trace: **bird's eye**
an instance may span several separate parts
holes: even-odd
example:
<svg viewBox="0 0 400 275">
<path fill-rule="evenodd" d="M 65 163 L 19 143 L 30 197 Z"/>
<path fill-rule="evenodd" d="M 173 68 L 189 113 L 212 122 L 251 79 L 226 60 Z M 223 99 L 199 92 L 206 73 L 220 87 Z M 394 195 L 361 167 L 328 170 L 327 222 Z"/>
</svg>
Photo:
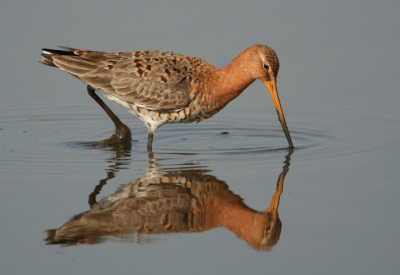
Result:
<svg viewBox="0 0 400 275">
<path fill-rule="evenodd" d="M 267 70 L 269 69 L 269 65 L 265 64 L 264 63 L 263 67 L 266 71 Z"/>
<path fill-rule="evenodd" d="M 266 227 L 265 228 L 264 233 L 264 237 L 267 237 L 268 234 L 269 236 L 271 228 L 272 227 L 268 226 Z"/>
</svg>

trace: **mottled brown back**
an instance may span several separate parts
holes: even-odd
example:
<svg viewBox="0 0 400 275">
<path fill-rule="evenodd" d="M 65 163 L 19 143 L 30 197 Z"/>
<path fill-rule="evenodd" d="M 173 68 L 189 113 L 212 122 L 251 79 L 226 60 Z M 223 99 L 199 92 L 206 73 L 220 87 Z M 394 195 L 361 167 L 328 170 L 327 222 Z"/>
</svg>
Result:
<svg viewBox="0 0 400 275">
<path fill-rule="evenodd" d="M 49 66 L 57 67 L 66 71 L 80 79 L 86 83 L 96 88 L 101 89 L 123 100 L 151 110 L 164 111 L 179 109 L 188 106 L 193 99 L 188 91 L 191 83 L 195 78 L 195 64 L 201 63 L 212 66 L 203 60 L 170 52 L 160 51 L 148 51 L 120 52 L 112 53 L 81 50 L 67 47 L 61 47 L 68 51 L 44 49 L 42 64 Z"/>
</svg>

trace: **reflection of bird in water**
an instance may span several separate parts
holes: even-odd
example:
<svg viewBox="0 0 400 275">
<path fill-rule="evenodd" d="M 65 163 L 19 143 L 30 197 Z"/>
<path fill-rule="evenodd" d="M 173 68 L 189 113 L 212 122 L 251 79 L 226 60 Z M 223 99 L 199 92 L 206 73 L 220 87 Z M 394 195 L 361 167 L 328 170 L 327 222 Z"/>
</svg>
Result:
<svg viewBox="0 0 400 275">
<path fill-rule="evenodd" d="M 276 54 L 270 47 L 263 45 L 255 45 L 241 52 L 226 68 L 218 69 L 206 61 L 201 59 L 163 51 L 143 51 L 110 53 L 82 50 L 66 47 L 61 47 L 66 50 L 43 49 L 41 64 L 59 68 L 66 71 L 88 84 L 88 92 L 107 113 L 116 125 L 116 133 L 105 143 L 112 143 L 121 140 L 129 140 L 131 135 L 129 129 L 118 120 L 99 97 L 95 94 L 95 90 L 106 97 L 119 103 L 142 120 L 148 128 L 148 150 L 151 152 L 154 132 L 161 126 L 168 123 L 184 123 L 199 122 L 212 116 L 218 112 L 239 95 L 252 83 L 258 78 L 265 84 L 269 91 L 290 148 L 294 147 L 288 130 L 276 87 L 276 80 L 279 68 L 279 61 Z"/>
<path fill-rule="evenodd" d="M 151 168 L 145 177 L 138 179 L 120 187 L 115 194 L 109 196 L 93 204 L 90 210 L 75 216 L 60 228 L 55 230 L 48 230 L 48 236 L 45 241 L 49 244 L 92 244 L 105 241 L 108 236 L 118 237 L 122 240 L 137 242 L 147 242 L 153 240 L 155 234 L 201 232 L 222 226 L 235 233 L 237 237 L 246 241 L 255 249 L 268 249 L 277 243 L 282 227 L 278 213 L 279 199 L 283 189 L 283 180 L 288 171 L 289 157 L 278 180 L 276 192 L 268 210 L 261 212 L 256 211 L 245 205 L 241 197 L 230 191 L 226 183 L 200 170 L 162 171 Z"/>
</svg>

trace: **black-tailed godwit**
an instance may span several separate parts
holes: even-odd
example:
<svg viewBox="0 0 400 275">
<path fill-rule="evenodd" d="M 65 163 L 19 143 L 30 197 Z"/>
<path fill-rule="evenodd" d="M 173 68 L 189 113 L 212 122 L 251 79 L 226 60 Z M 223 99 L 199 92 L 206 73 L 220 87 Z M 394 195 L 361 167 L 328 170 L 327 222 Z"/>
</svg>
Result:
<svg viewBox="0 0 400 275">
<path fill-rule="evenodd" d="M 148 128 L 149 133 L 147 147 L 151 152 L 154 132 L 163 124 L 172 123 L 184 123 L 199 122 L 212 116 L 218 112 L 239 95 L 252 83 L 257 79 L 261 80 L 267 87 L 271 96 L 281 124 L 290 148 L 294 148 L 282 109 L 277 90 L 276 81 L 279 68 L 279 60 L 274 50 L 267 46 L 258 44 L 244 50 L 225 67 L 220 69 L 202 59 L 164 51 L 158 51 L 102 52 L 82 50 L 66 47 L 60 47 L 66 50 L 43 49 L 43 59 L 39 63 L 64 70 L 88 84 L 88 92 L 106 111 L 115 123 L 115 118 L 106 110 L 107 106 L 96 96 L 95 91 L 122 105 L 144 122 Z"/>
</svg>

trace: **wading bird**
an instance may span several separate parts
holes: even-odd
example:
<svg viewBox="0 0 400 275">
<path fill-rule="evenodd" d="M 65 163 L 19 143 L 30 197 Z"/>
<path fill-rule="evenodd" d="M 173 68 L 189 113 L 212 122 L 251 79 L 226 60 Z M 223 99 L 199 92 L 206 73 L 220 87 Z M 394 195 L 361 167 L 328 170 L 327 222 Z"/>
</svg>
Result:
<svg viewBox="0 0 400 275">
<path fill-rule="evenodd" d="M 252 83 L 257 79 L 261 80 L 266 86 L 271 96 L 290 149 L 294 147 L 289 132 L 279 98 L 276 85 L 276 80 L 279 68 L 279 60 L 274 50 L 267 46 L 258 44 L 244 50 L 225 67 L 220 69 L 202 59 L 164 51 L 157 51 L 103 52 L 82 50 L 66 47 L 60 47 L 65 50 L 43 49 L 41 63 L 48 66 L 57 67 L 64 70 L 88 84 L 87 88 L 89 93 L 107 113 L 116 125 L 117 131 L 119 123 L 123 125 L 96 94 L 95 91 L 123 106 L 143 121 L 148 128 L 148 151 L 152 151 L 152 145 L 154 133 L 161 125 L 171 123 L 184 123 L 199 122 L 212 116 L 218 112 L 239 95 Z M 117 139 L 130 138 L 130 132 L 128 128 L 125 134 L 123 130 L 117 133 Z"/>
</svg>

